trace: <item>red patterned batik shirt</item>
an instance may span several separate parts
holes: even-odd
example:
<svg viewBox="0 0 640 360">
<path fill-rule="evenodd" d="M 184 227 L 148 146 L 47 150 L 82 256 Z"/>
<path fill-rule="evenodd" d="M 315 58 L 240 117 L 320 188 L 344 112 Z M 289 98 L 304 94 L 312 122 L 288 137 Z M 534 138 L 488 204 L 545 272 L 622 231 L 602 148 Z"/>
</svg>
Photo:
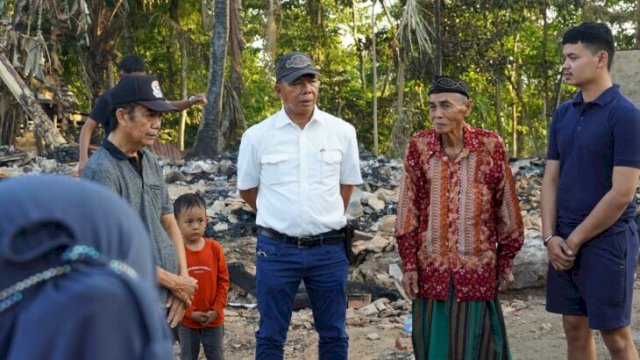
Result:
<svg viewBox="0 0 640 360">
<path fill-rule="evenodd" d="M 503 141 L 497 134 L 464 124 L 464 148 L 455 161 L 450 161 L 444 152 L 438 133 L 434 130 L 423 130 L 411 138 L 405 158 L 403 182 L 401 190 L 395 232 L 404 272 L 418 271 L 419 298 L 446 300 L 452 279 L 457 299 L 461 301 L 480 300 L 490 300 L 496 297 L 498 274 L 510 272 L 513 264 L 513 259 L 522 246 L 524 239 L 524 229 L 514 183 Z"/>
</svg>

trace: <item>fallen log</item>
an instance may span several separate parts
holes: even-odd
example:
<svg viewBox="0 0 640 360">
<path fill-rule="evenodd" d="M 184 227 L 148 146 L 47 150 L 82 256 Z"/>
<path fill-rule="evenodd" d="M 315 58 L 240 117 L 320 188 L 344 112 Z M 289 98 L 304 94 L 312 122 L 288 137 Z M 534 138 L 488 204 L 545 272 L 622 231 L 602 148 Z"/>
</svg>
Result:
<svg viewBox="0 0 640 360">
<path fill-rule="evenodd" d="M 228 267 L 230 282 L 240 288 L 254 297 L 257 297 L 256 292 L 255 276 L 247 271 L 242 263 L 236 262 L 229 262 Z M 392 301 L 398 300 L 401 296 L 396 289 L 389 289 L 370 284 L 348 281 L 347 284 L 347 291 L 349 295 L 371 294 L 372 300 L 384 297 Z M 293 310 L 299 310 L 305 308 L 310 308 L 311 304 L 307 293 L 302 282 L 294 299 Z"/>
<path fill-rule="evenodd" d="M 5 55 L 0 53 L 0 78 L 21 106 L 27 115 L 34 123 L 34 129 L 36 136 L 44 141 L 44 151 L 47 152 L 51 151 L 58 147 L 67 143 L 43 109 L 34 94 L 25 83 Z"/>
</svg>

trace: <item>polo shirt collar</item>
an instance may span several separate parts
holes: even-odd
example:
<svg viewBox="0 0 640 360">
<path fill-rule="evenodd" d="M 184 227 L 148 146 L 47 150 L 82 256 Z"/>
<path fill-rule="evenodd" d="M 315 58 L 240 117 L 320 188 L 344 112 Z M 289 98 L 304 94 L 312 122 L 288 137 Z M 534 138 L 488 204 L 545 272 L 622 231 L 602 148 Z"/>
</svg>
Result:
<svg viewBox="0 0 640 360">
<path fill-rule="evenodd" d="M 619 89 L 620 86 L 618 84 L 614 84 L 607 89 L 601 94 L 597 98 L 590 102 L 592 104 L 596 104 L 603 107 L 611 102 L 620 94 Z M 583 104 L 584 102 L 582 91 L 580 91 L 573 99 L 571 102 L 573 106 L 577 106 Z"/>
<path fill-rule="evenodd" d="M 278 128 L 282 127 L 288 124 L 293 124 L 293 122 L 288 116 L 285 111 L 283 107 L 277 115 L 275 121 L 275 127 Z M 324 124 L 325 119 L 321 111 L 315 105 L 312 116 L 309 122 L 310 123 L 316 120 Z"/>
<path fill-rule="evenodd" d="M 102 147 L 104 147 L 108 152 L 111 156 L 119 160 L 131 160 L 132 158 L 128 156 L 123 152 L 115 145 L 106 138 L 105 138 L 102 143 Z M 138 155 L 141 160 L 142 158 L 144 153 L 140 150 L 137 151 Z"/>
</svg>

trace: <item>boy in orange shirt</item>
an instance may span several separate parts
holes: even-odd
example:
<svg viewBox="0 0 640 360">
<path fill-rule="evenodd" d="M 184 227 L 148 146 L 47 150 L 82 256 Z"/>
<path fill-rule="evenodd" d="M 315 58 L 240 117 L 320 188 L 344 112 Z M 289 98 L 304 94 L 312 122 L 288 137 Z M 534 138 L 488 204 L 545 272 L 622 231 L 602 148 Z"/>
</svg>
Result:
<svg viewBox="0 0 640 360">
<path fill-rule="evenodd" d="M 174 204 L 174 213 L 184 240 L 189 275 L 198 281 L 198 288 L 194 295 L 192 303 L 187 309 L 178 329 L 178 334 L 181 347 L 181 360 L 198 360 L 200 343 L 202 343 L 207 360 L 223 360 L 223 336 L 224 332 L 223 323 L 223 309 L 226 305 L 229 285 L 229 275 L 222 247 L 219 243 L 214 240 L 203 237 L 207 223 L 206 202 L 200 194 L 184 194 L 177 198 Z"/>
</svg>

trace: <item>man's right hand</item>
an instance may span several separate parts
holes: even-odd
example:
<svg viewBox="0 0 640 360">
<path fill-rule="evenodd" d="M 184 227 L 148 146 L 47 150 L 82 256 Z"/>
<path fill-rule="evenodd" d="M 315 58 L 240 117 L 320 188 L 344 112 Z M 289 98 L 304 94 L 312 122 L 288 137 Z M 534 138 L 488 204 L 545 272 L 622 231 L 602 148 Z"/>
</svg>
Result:
<svg viewBox="0 0 640 360">
<path fill-rule="evenodd" d="M 547 248 L 549 259 L 553 268 L 557 271 L 564 271 L 569 270 L 573 266 L 575 259 L 575 255 L 570 248 L 566 243 L 564 239 L 558 236 L 553 236 L 547 243 Z"/>
<path fill-rule="evenodd" d="M 180 275 L 174 275 L 173 284 L 168 288 L 174 296 L 183 302 L 190 306 L 193 299 L 193 295 L 198 287 L 197 280 L 188 276 Z"/>
<path fill-rule="evenodd" d="M 412 300 L 416 299 L 418 294 L 418 275 L 416 271 L 409 272 L 404 272 L 402 282 L 404 290 L 408 298 Z"/>
</svg>

